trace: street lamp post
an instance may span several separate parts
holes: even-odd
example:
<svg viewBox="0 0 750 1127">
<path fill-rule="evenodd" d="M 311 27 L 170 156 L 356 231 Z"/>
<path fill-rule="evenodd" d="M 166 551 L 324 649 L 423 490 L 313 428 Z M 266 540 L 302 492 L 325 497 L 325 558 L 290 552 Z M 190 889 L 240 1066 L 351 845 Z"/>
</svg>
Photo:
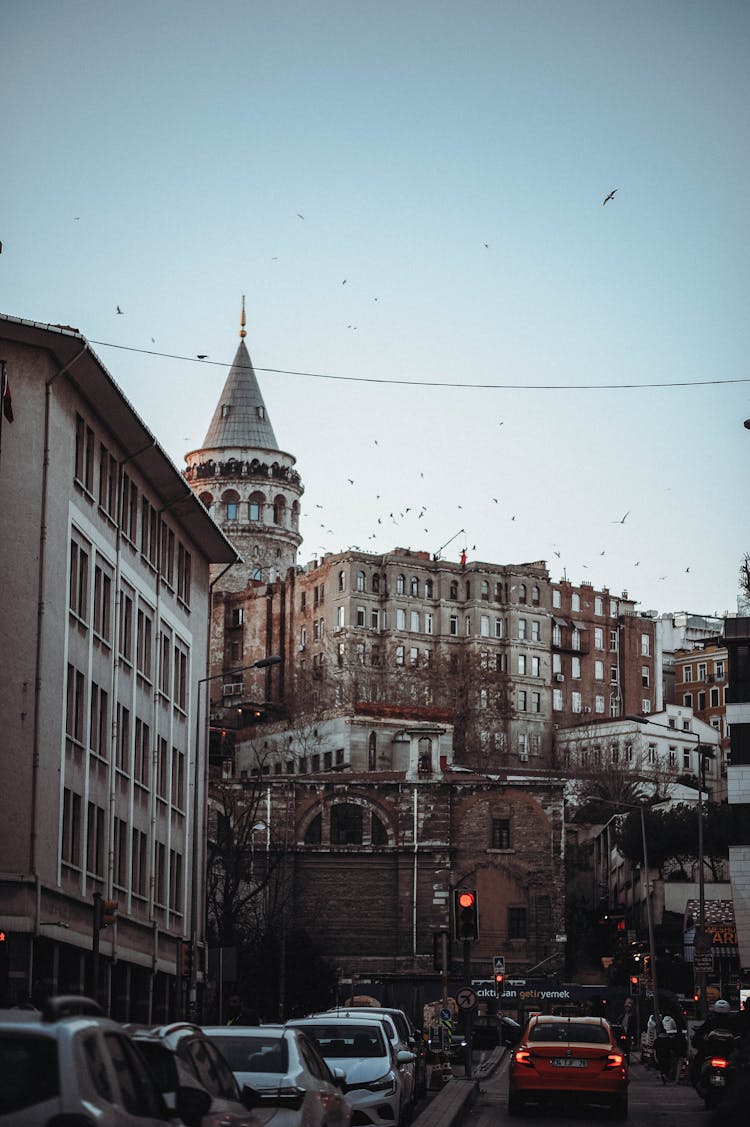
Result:
<svg viewBox="0 0 750 1127">
<path fill-rule="evenodd" d="M 195 1011 L 197 1004 L 197 962 L 196 955 L 197 937 L 198 891 L 197 874 L 202 859 L 201 870 L 205 875 L 205 840 L 204 842 L 204 858 L 199 859 L 199 846 L 197 830 L 199 822 L 199 803 L 202 792 L 204 805 L 207 801 L 209 772 L 209 736 L 210 710 L 207 700 L 205 732 L 205 757 L 202 788 L 199 787 L 198 771 L 199 753 L 201 738 L 201 687 L 212 681 L 225 677 L 227 673 L 223 672 L 206 676 L 197 680 L 195 748 L 194 753 L 193 810 L 192 874 L 191 887 L 191 923 L 190 942 L 193 954 L 191 961 L 191 973 L 188 988 L 188 1001 L 190 1010 Z M 231 671 L 242 672 L 252 669 L 258 669 L 280 664 L 284 659 L 278 655 L 270 655 L 255 662 Z"/>
<path fill-rule="evenodd" d="M 703 960 L 706 952 L 706 931 L 704 855 L 703 796 L 705 786 L 706 760 L 714 757 L 713 747 L 702 745 L 699 734 L 690 732 L 689 735 L 695 735 L 698 758 L 699 774 L 698 801 L 697 805 L 698 823 L 697 841 L 698 851 L 699 920 L 698 927 L 694 929 L 693 960 L 694 976 L 699 995 L 699 1016 L 705 1019 L 707 1010 L 707 993 L 706 972 Z M 674 736 L 689 734 L 684 732 L 678 733 L 675 729 L 643 716 L 632 714 L 623 718 L 643 725 L 657 727 L 669 732 Z"/>
</svg>

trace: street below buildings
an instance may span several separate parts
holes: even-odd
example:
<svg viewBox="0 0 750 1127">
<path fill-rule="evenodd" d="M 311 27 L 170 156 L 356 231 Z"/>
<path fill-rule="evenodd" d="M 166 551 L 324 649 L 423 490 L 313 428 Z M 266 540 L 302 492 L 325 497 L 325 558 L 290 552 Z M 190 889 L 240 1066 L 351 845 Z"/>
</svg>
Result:
<svg viewBox="0 0 750 1127">
<path fill-rule="evenodd" d="M 647 1068 L 635 1059 L 630 1068 L 629 1112 L 626 1122 L 630 1127 L 707 1127 L 709 1115 L 691 1085 L 683 1083 L 664 1086 L 657 1071 Z M 609 1110 L 589 1107 L 530 1109 L 520 1116 L 511 1118 L 507 1110 L 508 1094 L 507 1055 L 493 1075 L 480 1081 L 478 1096 L 461 1120 L 461 1127 L 497 1127 L 498 1123 L 517 1124 L 521 1127 L 546 1127 L 563 1122 L 569 1127 L 580 1125 L 612 1122 Z"/>
</svg>

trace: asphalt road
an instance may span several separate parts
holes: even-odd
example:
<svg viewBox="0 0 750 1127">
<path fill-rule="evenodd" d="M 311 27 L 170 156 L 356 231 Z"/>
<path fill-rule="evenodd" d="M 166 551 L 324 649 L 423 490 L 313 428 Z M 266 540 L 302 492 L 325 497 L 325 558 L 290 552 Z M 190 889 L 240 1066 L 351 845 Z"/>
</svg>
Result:
<svg viewBox="0 0 750 1127">
<path fill-rule="evenodd" d="M 664 1086 L 657 1072 L 644 1066 L 636 1059 L 631 1063 L 630 1074 L 628 1127 L 708 1127 L 708 1114 L 693 1088 L 687 1084 Z M 474 1103 L 461 1120 L 461 1127 L 497 1127 L 502 1124 L 517 1127 L 555 1127 L 560 1122 L 570 1127 L 612 1122 L 608 1109 L 562 1110 L 558 1108 L 537 1111 L 528 1109 L 521 1117 L 509 1117 L 507 1111 L 507 1055 L 493 1076 L 481 1080 L 479 1093 Z"/>
</svg>

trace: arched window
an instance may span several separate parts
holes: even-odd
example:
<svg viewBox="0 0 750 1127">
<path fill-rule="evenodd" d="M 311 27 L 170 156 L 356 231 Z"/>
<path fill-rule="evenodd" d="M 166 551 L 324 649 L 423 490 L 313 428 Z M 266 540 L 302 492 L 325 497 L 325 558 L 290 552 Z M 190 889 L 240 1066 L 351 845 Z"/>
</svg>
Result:
<svg viewBox="0 0 750 1127">
<path fill-rule="evenodd" d="M 419 597 L 419 582 L 418 578 L 413 576 L 410 580 L 410 595 L 413 597 Z"/>
<path fill-rule="evenodd" d="M 532 605 L 539 605 L 540 601 L 540 590 L 538 586 L 534 585 L 532 588 Z"/>
<path fill-rule="evenodd" d="M 252 557 L 257 560 L 260 556 L 260 551 L 259 547 L 256 543 L 252 548 Z"/>
<path fill-rule="evenodd" d="M 396 593 L 402 596 L 405 592 L 405 577 L 403 574 L 399 574 L 397 578 L 397 582 Z"/>
<path fill-rule="evenodd" d="M 257 581 L 261 581 L 262 577 L 262 572 L 260 567 L 255 567 L 252 572 L 251 576 L 252 580 Z"/>
<path fill-rule="evenodd" d="M 239 521 L 239 496 L 237 492 L 233 490 L 226 490 L 222 496 L 222 501 L 225 507 L 225 518 L 229 521 Z"/>
<path fill-rule="evenodd" d="M 338 574 L 338 591 L 343 591 L 347 588 L 345 582 L 346 576 L 345 571 L 341 570 Z"/>
<path fill-rule="evenodd" d="M 285 524 L 286 512 L 286 502 L 283 496 L 279 496 L 275 498 L 273 507 L 274 517 L 274 523 L 280 526 Z"/>
<path fill-rule="evenodd" d="M 471 586 L 470 581 L 466 580 L 466 598 L 468 601 L 471 597 Z"/>
<path fill-rule="evenodd" d="M 432 579 L 427 579 L 425 582 L 425 598 L 431 599 L 433 598 L 434 584 Z"/>
<path fill-rule="evenodd" d="M 482 600 L 487 601 L 489 600 L 489 584 L 487 580 L 482 580 L 481 585 L 481 589 L 480 596 Z"/>
<path fill-rule="evenodd" d="M 524 604 L 527 602 L 527 589 L 525 584 L 521 584 L 519 588 L 518 602 Z"/>
<path fill-rule="evenodd" d="M 372 591 L 375 593 L 379 593 L 380 589 L 380 575 L 377 573 L 373 573 L 371 581 L 372 587 Z"/>
<path fill-rule="evenodd" d="M 265 498 L 263 494 L 259 492 L 255 492 L 250 495 L 248 506 L 249 521 L 261 522 L 263 519 L 263 511 L 265 502 Z"/>
<path fill-rule="evenodd" d="M 369 735 L 368 744 L 368 770 L 372 771 L 376 770 L 376 734 L 373 730 Z"/>
<path fill-rule="evenodd" d="M 450 585 L 449 598 L 454 601 L 458 599 L 458 585 L 457 581 L 452 581 Z"/>
<path fill-rule="evenodd" d="M 299 502 L 295 501 L 294 502 L 291 509 L 291 522 L 293 530 L 298 530 L 299 524 L 300 509 Z"/>
<path fill-rule="evenodd" d="M 363 829 L 362 807 L 349 803 L 339 803 L 331 807 L 330 816 L 330 832 L 332 845 L 362 845 Z"/>
<path fill-rule="evenodd" d="M 356 578 L 356 590 L 359 592 L 364 592 L 366 589 L 366 579 L 364 571 L 358 571 Z"/>
<path fill-rule="evenodd" d="M 200 500 L 206 509 L 211 513 L 214 503 L 214 499 L 212 493 L 205 491 L 207 492 L 202 492 L 199 496 Z"/>
</svg>

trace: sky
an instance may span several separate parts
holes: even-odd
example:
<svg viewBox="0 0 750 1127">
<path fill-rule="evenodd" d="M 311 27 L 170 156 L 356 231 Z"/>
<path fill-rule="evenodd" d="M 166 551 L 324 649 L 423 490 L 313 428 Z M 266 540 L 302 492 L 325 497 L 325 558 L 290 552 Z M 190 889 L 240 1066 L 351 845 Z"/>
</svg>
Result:
<svg viewBox="0 0 750 1127">
<path fill-rule="evenodd" d="M 750 170 L 750 6 L 743 0 L 370 0 L 6 0 L 0 7 L 3 73 L 0 95 L 0 312 L 79 329 L 180 470 L 187 452 L 201 446 L 237 346 L 242 297 L 246 294 L 248 345 L 279 446 L 294 455 L 305 485 L 300 562 L 352 547 L 381 553 L 397 546 L 500 564 L 547 560 L 551 576 L 627 592 L 641 610 L 736 613 L 739 563 L 750 547 L 746 485 L 750 468 L 750 269 L 747 192 Z"/>
</svg>

